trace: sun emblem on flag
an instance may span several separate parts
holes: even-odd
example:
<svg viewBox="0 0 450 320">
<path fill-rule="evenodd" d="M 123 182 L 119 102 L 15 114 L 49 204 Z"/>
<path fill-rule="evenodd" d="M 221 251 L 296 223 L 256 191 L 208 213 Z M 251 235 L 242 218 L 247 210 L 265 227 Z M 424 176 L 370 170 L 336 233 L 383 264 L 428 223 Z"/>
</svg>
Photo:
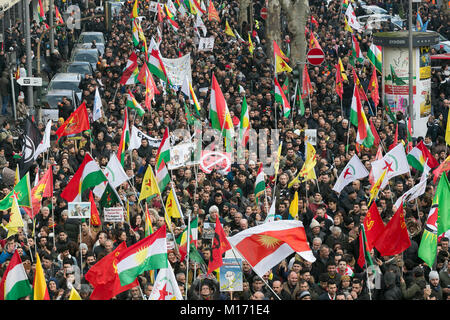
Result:
<svg viewBox="0 0 450 320">
<path fill-rule="evenodd" d="M 275 238 L 271 236 L 265 235 L 259 235 L 258 238 L 258 242 L 263 246 L 267 248 L 274 248 L 279 246 L 281 242 L 280 240 Z"/>
<path fill-rule="evenodd" d="M 139 249 L 135 256 L 136 261 L 138 264 L 142 264 L 144 262 L 148 255 L 148 247 L 144 247 L 140 249 Z"/>
</svg>

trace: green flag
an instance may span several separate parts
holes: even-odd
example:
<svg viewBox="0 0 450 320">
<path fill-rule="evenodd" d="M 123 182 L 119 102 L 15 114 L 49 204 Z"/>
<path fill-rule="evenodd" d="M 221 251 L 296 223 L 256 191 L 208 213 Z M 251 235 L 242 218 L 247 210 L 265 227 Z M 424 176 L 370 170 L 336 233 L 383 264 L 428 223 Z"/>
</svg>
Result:
<svg viewBox="0 0 450 320">
<path fill-rule="evenodd" d="M 13 201 L 13 196 L 15 195 L 17 199 L 19 206 L 31 207 L 31 189 L 30 185 L 29 172 L 27 172 L 22 178 L 14 187 L 12 191 L 5 197 L 0 201 L 0 210 L 7 210 L 12 207 Z"/>
<path fill-rule="evenodd" d="M 192 113 L 189 109 L 185 102 L 184 103 L 185 111 L 185 115 L 188 125 L 192 125 L 194 122 L 194 117 Z"/>
<path fill-rule="evenodd" d="M 390 65 L 391 74 L 392 80 L 392 84 L 395 85 L 406 85 L 406 82 L 401 79 L 401 78 L 397 76 L 394 69 L 392 65 Z"/>
<path fill-rule="evenodd" d="M 299 87 L 297 83 L 296 90 L 295 105 L 298 109 L 298 114 L 301 116 L 303 116 L 305 111 L 305 109 L 303 101 L 301 97 L 300 86 Z"/>
<path fill-rule="evenodd" d="M 418 252 L 418 257 L 422 259 L 432 269 L 437 253 L 437 239 L 436 222 L 432 223 L 438 214 L 438 204 L 436 203 L 437 193 L 436 193 L 431 207 L 429 213 L 422 236 L 419 247 Z"/>
<path fill-rule="evenodd" d="M 190 243 L 189 252 L 189 259 L 194 262 L 200 263 L 201 264 L 205 264 L 205 262 L 202 257 L 193 243 Z"/>
<path fill-rule="evenodd" d="M 437 234 L 440 235 L 444 233 L 450 229 L 450 185 L 445 171 L 441 176 L 441 177 L 436 190 L 436 201 L 438 204 L 437 230 Z"/>
<path fill-rule="evenodd" d="M 115 206 L 115 204 L 120 203 L 121 203 L 121 201 L 115 189 L 113 189 L 111 185 L 107 183 L 105 190 L 100 200 L 100 205 L 104 208 Z"/>
</svg>

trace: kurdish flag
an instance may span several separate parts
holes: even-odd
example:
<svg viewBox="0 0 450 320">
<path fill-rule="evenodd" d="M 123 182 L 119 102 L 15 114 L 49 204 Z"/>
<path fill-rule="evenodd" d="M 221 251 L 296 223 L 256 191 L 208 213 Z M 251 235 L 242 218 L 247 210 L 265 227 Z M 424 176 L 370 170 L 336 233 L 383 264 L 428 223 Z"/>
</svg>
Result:
<svg viewBox="0 0 450 320">
<path fill-rule="evenodd" d="M 209 114 L 212 128 L 218 130 L 223 136 L 225 131 L 226 140 L 230 139 L 231 142 L 234 135 L 234 127 L 228 107 L 225 99 L 215 76 L 213 72 L 212 83 L 210 101 L 210 112 Z M 226 149 L 228 153 L 229 147 L 232 144 L 226 141 Z"/>
<path fill-rule="evenodd" d="M 242 103 L 240 124 L 239 137 L 240 144 L 244 147 L 245 147 L 248 141 L 249 137 L 250 126 L 249 117 L 249 111 L 245 95 Z"/>
<path fill-rule="evenodd" d="M 422 236 L 418 250 L 418 257 L 425 261 L 429 267 L 432 267 L 436 258 L 437 252 L 437 237 L 438 239 L 437 230 L 438 204 L 437 193 L 436 193 L 425 224 Z"/>
<path fill-rule="evenodd" d="M 161 58 L 158 50 L 152 49 L 148 58 L 148 63 L 147 61 L 148 68 L 153 75 L 165 82 L 169 82 L 168 81 L 167 73 Z"/>
<path fill-rule="evenodd" d="M 198 217 L 197 217 L 191 221 L 188 228 L 186 228 L 183 232 L 176 240 L 179 246 L 180 260 L 180 261 L 184 261 L 186 257 L 187 253 L 187 249 L 188 231 L 190 236 L 189 242 L 191 247 L 192 244 L 196 249 L 197 247 L 198 233 Z"/>
<path fill-rule="evenodd" d="M 158 186 L 160 192 L 164 191 L 164 190 L 167 185 L 171 180 L 170 176 L 168 171 L 164 160 L 161 160 L 159 167 L 157 167 L 156 178 L 156 179 Z"/>
<path fill-rule="evenodd" d="M 372 43 L 368 50 L 367 55 L 367 57 L 372 64 L 374 65 L 378 72 L 382 73 L 382 50 L 381 46 L 376 45 Z"/>
<path fill-rule="evenodd" d="M 131 137 L 130 131 L 128 117 L 128 112 L 126 108 L 124 110 L 124 116 L 125 114 L 124 121 L 124 125 L 123 130 L 122 132 L 119 146 L 117 156 L 123 167 L 124 165 L 125 155 L 127 148 L 126 150 L 126 145 L 130 145 L 130 135 Z"/>
<path fill-rule="evenodd" d="M 169 132 L 167 127 L 166 127 L 163 138 L 157 151 L 156 158 L 156 168 L 159 168 L 162 161 L 163 161 L 167 164 L 170 160 L 170 147 Z"/>
<path fill-rule="evenodd" d="M 281 87 L 276 78 L 274 78 L 275 88 L 275 101 L 281 104 L 283 108 L 283 113 L 284 117 L 288 118 L 290 114 L 291 110 L 291 108 L 289 102 L 284 93 Z"/>
<path fill-rule="evenodd" d="M 132 41 L 134 46 L 136 47 L 138 46 L 140 41 L 139 34 L 139 23 L 138 19 L 133 19 L 132 22 Z"/>
<path fill-rule="evenodd" d="M 428 149 L 423 143 L 423 141 L 421 141 L 408 153 L 407 157 L 408 163 L 415 169 L 422 172 L 424 171 L 424 166 L 427 165 L 431 169 L 438 166 L 439 164 L 435 158 L 432 155 Z"/>
<path fill-rule="evenodd" d="M 10 261 L 8 266 L 3 274 L 0 284 L 0 300 L 17 300 L 24 297 L 28 296 L 32 294 L 32 288 L 27 275 L 24 268 L 20 257 L 16 249 Z"/>
<path fill-rule="evenodd" d="M 62 198 L 69 202 L 77 201 L 81 201 L 81 197 L 82 193 L 90 188 L 95 186 L 107 180 L 103 172 L 95 161 L 89 153 L 86 154 L 82 163 L 69 182 L 61 194 Z"/>
<path fill-rule="evenodd" d="M 44 20 L 46 20 L 46 18 L 43 5 L 42 6 L 42 1 L 40 0 L 38 0 L 38 7 L 39 19 L 41 23 Z"/>
<path fill-rule="evenodd" d="M 125 85 L 133 84 L 137 84 L 138 82 L 138 76 L 139 72 L 137 60 L 137 56 L 135 52 L 133 52 L 128 59 L 120 80 L 120 84 Z"/>
<path fill-rule="evenodd" d="M 117 258 L 117 271 L 122 287 L 131 283 L 137 278 L 137 276 L 148 270 L 167 268 L 168 266 L 166 235 L 166 228 L 163 224 L 156 232 L 133 245 L 122 251 Z"/>
<path fill-rule="evenodd" d="M 263 166 L 261 162 L 260 164 L 256 178 L 255 184 L 255 188 L 254 192 L 255 194 L 256 202 L 258 205 L 258 200 L 260 196 L 264 193 L 266 187 L 265 182 L 265 178 L 263 168 Z"/>
<path fill-rule="evenodd" d="M 361 63 L 364 61 L 364 57 L 363 56 L 358 42 L 354 35 L 352 33 L 352 45 L 353 43 L 351 55 L 349 61 L 354 67 L 356 63 L 357 62 Z"/>
<path fill-rule="evenodd" d="M 360 98 L 359 91 L 355 83 L 351 107 L 350 116 L 350 121 L 357 129 L 357 133 L 356 142 L 363 145 L 368 148 L 371 148 L 373 145 L 375 140 L 371 130 L 369 122 L 368 122 L 363 109 Z"/>
<path fill-rule="evenodd" d="M 145 114 L 145 110 L 143 108 L 136 100 L 134 96 L 130 90 L 128 90 L 128 94 L 126 104 L 127 107 L 136 111 L 139 116 L 143 116 Z"/>
</svg>

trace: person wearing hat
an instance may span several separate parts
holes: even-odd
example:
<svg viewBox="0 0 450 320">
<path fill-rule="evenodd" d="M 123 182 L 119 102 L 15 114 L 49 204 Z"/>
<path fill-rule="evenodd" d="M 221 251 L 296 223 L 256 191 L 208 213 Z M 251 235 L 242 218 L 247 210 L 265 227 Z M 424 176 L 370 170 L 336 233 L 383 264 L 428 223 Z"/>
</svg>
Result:
<svg viewBox="0 0 450 320">
<path fill-rule="evenodd" d="M 443 291 L 440 285 L 440 281 L 439 274 L 437 271 L 433 270 L 429 273 L 429 282 L 431 290 L 431 295 L 436 297 L 437 300 L 442 300 L 443 298 Z"/>
<path fill-rule="evenodd" d="M 302 291 L 298 293 L 296 297 L 296 300 L 312 300 L 311 295 L 309 291 Z"/>
<path fill-rule="evenodd" d="M 309 241 L 311 244 L 314 238 L 319 238 L 324 242 L 326 235 L 321 229 L 321 225 L 320 224 L 317 220 L 313 218 L 311 224 L 310 222 L 309 229 L 306 233 L 308 241 Z"/>
<path fill-rule="evenodd" d="M 18 97 L 18 102 L 16 105 L 17 117 L 19 120 L 23 120 L 28 116 L 28 112 L 29 108 L 26 104 L 25 101 L 25 96 L 23 91 L 21 91 Z"/>
</svg>

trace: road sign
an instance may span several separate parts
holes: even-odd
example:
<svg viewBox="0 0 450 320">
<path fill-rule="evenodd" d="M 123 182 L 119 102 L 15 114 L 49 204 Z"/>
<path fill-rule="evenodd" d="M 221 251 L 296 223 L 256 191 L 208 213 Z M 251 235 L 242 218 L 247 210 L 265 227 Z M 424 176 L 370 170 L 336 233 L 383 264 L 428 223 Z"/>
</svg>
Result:
<svg viewBox="0 0 450 320">
<path fill-rule="evenodd" d="M 267 8 L 265 7 L 263 7 L 260 12 L 260 14 L 261 18 L 265 20 L 267 17 Z"/>
<path fill-rule="evenodd" d="M 325 56 L 323 51 L 319 48 L 313 48 L 307 52 L 307 59 L 310 64 L 315 65 L 321 65 L 325 59 Z"/>
<path fill-rule="evenodd" d="M 22 86 L 42 86 L 42 78 L 38 77 L 20 77 L 17 81 L 18 84 Z"/>
</svg>

